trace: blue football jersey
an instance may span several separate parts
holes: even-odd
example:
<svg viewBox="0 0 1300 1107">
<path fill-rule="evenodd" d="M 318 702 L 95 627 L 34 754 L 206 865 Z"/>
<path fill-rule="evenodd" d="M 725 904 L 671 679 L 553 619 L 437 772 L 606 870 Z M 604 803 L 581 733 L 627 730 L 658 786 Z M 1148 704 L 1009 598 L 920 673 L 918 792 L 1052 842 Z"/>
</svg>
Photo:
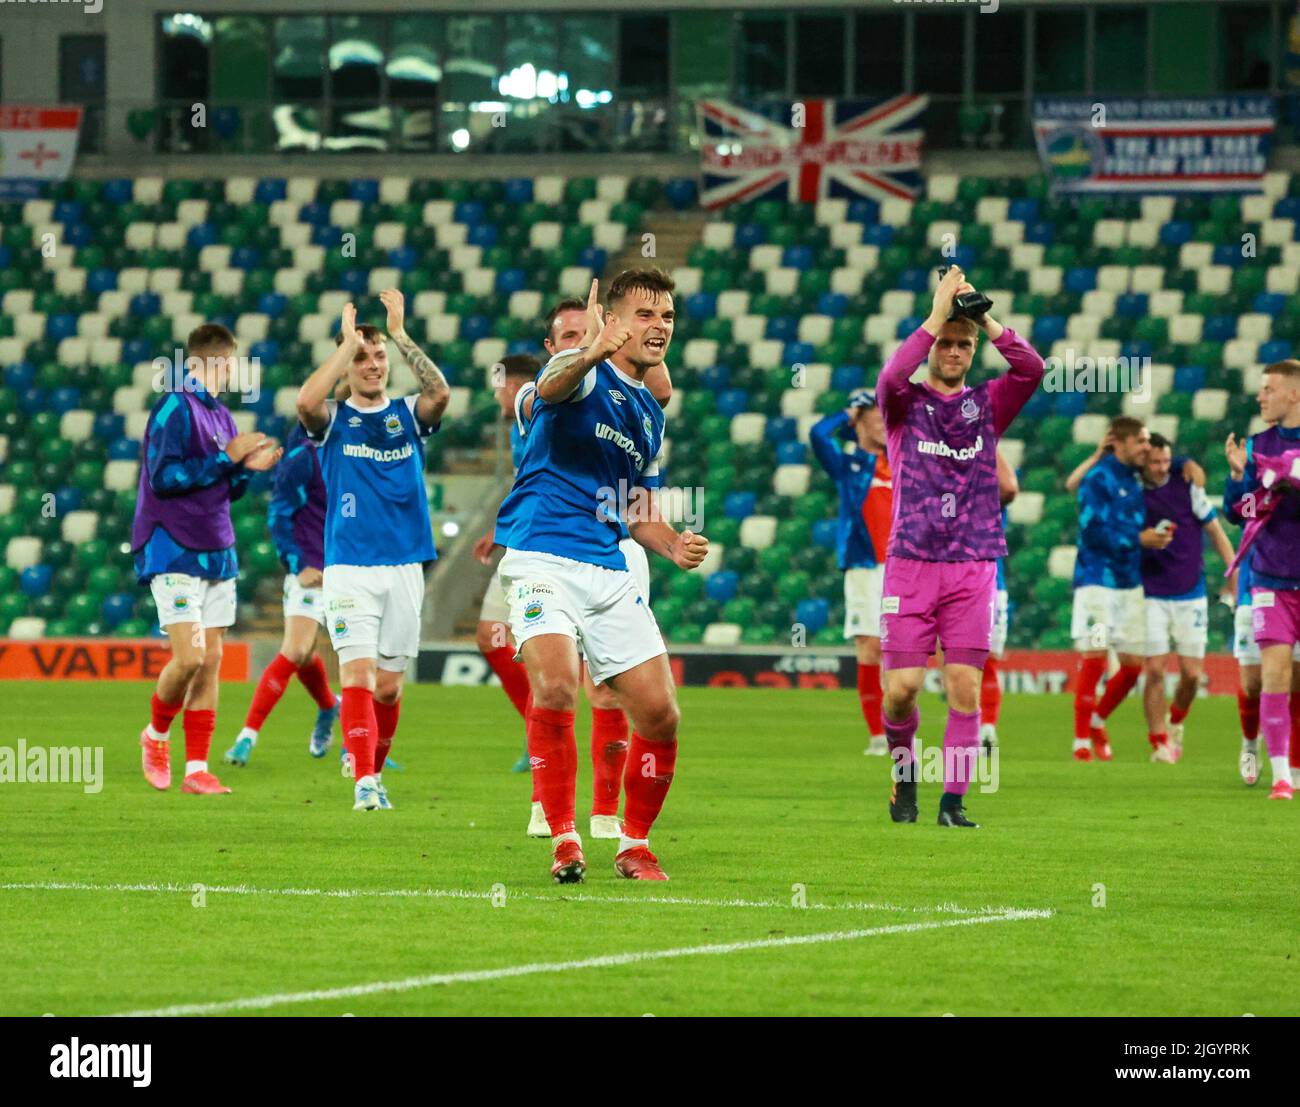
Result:
<svg viewBox="0 0 1300 1107">
<path fill-rule="evenodd" d="M 515 482 L 498 512 L 495 542 L 510 549 L 551 554 L 614 569 L 628 568 L 617 542 L 628 534 L 620 516 L 621 509 L 633 505 L 634 488 L 655 489 L 663 483 L 659 465 L 665 422 L 663 411 L 644 385 L 605 360 L 588 372 L 569 399 L 552 404 L 535 395 L 530 420 L 522 418 L 522 398 L 516 409 L 525 442 Z M 580 351 L 564 352 L 556 357 L 572 356 Z"/>
<path fill-rule="evenodd" d="M 350 399 L 340 404 L 328 400 L 329 424 L 316 439 L 327 492 L 327 509 L 325 533 L 325 565 L 399 565 L 436 559 L 423 473 L 424 463 L 423 440 L 438 429 L 423 426 L 413 412 L 417 397 L 412 395 L 373 409 L 357 408 Z"/>
</svg>

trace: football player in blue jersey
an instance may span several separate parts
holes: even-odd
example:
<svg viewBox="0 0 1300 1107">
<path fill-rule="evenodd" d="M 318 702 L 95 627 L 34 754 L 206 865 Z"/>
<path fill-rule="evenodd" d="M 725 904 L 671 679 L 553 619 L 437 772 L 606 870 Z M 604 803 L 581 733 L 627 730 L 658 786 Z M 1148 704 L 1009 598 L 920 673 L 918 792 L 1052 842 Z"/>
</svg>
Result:
<svg viewBox="0 0 1300 1107">
<path fill-rule="evenodd" d="M 437 430 L 451 394 L 441 371 L 404 331 L 404 296 L 392 288 L 379 294 L 387 312 L 387 331 L 420 384 L 420 392 L 399 400 L 387 395 L 389 367 L 384 335 L 371 325 L 357 326 L 354 304 L 344 307 L 336 352 L 305 382 L 298 396 L 298 417 L 319 448 L 327 495 L 323 588 L 327 629 L 341 664 L 343 741 L 355 767 L 354 810 L 379 810 L 391 807 L 380 774 L 397 725 L 403 677 L 410 659 L 418 653 L 425 565 L 436 558 L 423 473 L 423 441 Z M 344 375 L 351 394 L 341 403 L 328 398 Z"/>
<path fill-rule="evenodd" d="M 626 805 L 615 869 L 631 879 L 667 879 L 648 845 L 648 833 L 663 804 L 675 768 L 679 711 L 662 636 L 619 544 L 625 528 L 632 539 L 685 569 L 697 568 L 707 554 L 707 540 L 689 531 L 679 532 L 658 515 L 657 488 L 665 415 L 645 384 L 648 371 L 664 362 L 674 323 L 673 281 L 658 269 L 621 272 L 610 287 L 607 313 L 602 313 L 593 281 L 583 346 L 553 356 L 518 410 L 529 437 L 514 487 L 500 508 L 495 541 L 508 549 L 499 569 L 510 606 L 511 629 L 529 674 L 532 699 L 527 726 L 531 762 L 553 842 L 552 876 L 558 883 L 583 880 L 586 865 L 575 823 L 576 746 L 573 719 L 580 674 L 579 644 L 595 684 L 610 684 L 633 723 L 624 782 Z"/>
</svg>

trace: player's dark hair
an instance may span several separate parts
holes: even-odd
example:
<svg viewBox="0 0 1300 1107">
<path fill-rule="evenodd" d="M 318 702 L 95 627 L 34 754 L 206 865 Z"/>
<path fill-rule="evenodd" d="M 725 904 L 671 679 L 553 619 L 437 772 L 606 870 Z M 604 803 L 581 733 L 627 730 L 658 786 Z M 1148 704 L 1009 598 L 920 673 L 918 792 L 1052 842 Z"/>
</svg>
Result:
<svg viewBox="0 0 1300 1107">
<path fill-rule="evenodd" d="M 1150 436 L 1150 446 L 1154 449 L 1172 449 L 1172 445 L 1171 441 L 1161 434 L 1153 432 Z"/>
<path fill-rule="evenodd" d="M 534 380 L 541 367 L 541 363 L 537 358 L 526 354 L 517 354 L 504 357 L 500 363 L 506 379 L 517 379 Z"/>
<path fill-rule="evenodd" d="M 1111 434 L 1117 441 L 1129 438 L 1141 433 L 1145 425 L 1141 420 L 1131 416 L 1119 416 L 1112 420 L 1109 430 Z"/>
<path fill-rule="evenodd" d="M 669 275 L 659 268 L 626 269 L 615 277 L 608 290 L 607 302 L 611 307 L 635 290 L 647 293 L 656 301 L 662 296 L 672 294 L 675 289 L 675 283 Z"/>
<path fill-rule="evenodd" d="M 569 311 L 586 311 L 586 304 L 581 300 L 574 298 L 565 298 L 551 308 L 546 317 L 547 322 L 546 329 L 546 338 L 553 338 L 552 333 L 558 316 Z"/>
<path fill-rule="evenodd" d="M 1265 367 L 1263 371 L 1264 374 L 1275 374 L 1290 378 L 1300 378 L 1300 360 L 1292 358 L 1273 363 Z"/>
<path fill-rule="evenodd" d="M 217 355 L 228 354 L 238 347 L 238 341 L 228 327 L 218 323 L 204 323 L 193 330 L 187 338 L 187 348 L 190 355 L 202 357 Z"/>
<path fill-rule="evenodd" d="M 370 344 L 374 344 L 383 341 L 384 335 L 377 326 L 370 324 L 358 324 L 355 329 L 362 340 Z M 341 330 L 335 334 L 335 342 L 336 346 L 342 345 L 343 338 Z"/>
</svg>

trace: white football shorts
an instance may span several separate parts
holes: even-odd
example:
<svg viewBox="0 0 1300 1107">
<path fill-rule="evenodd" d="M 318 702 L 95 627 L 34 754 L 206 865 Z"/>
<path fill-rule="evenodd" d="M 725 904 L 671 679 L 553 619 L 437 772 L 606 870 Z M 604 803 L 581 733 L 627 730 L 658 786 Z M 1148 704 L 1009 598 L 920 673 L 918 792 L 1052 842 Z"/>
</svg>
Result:
<svg viewBox="0 0 1300 1107">
<path fill-rule="evenodd" d="M 1156 597 L 1145 597 L 1146 639 L 1145 657 L 1159 656 L 1173 652 L 1182 657 L 1201 658 L 1205 656 L 1208 638 L 1208 603 L 1206 597 L 1179 600 Z"/>
<path fill-rule="evenodd" d="M 236 616 L 236 579 L 211 581 L 185 574 L 167 573 L 154 576 L 149 584 L 157 609 L 159 623 L 161 627 L 185 623 L 198 623 L 205 628 L 227 628 L 234 624 Z"/>
<path fill-rule="evenodd" d="M 1082 652 L 1114 648 L 1117 652 L 1144 655 L 1146 640 L 1146 624 L 1144 610 L 1144 594 L 1141 586 L 1127 589 L 1118 589 L 1100 585 L 1086 585 L 1075 588 L 1073 595 L 1071 634 L 1076 649 Z"/>
<path fill-rule="evenodd" d="M 510 623 L 517 650 L 531 638 L 545 634 L 559 634 L 573 639 L 586 659 L 594 683 L 601 683 L 667 651 L 651 609 L 631 571 L 615 570 L 545 553 L 508 550 L 499 567 L 510 608 Z"/>
<path fill-rule="evenodd" d="M 340 663 L 367 658 L 377 659 L 378 668 L 401 673 L 406 669 L 407 659 L 418 655 L 424 587 L 423 566 L 418 562 L 392 566 L 331 565 L 324 570 L 324 593 L 327 630 Z"/>
<path fill-rule="evenodd" d="M 879 565 L 871 568 L 851 568 L 844 571 L 844 592 L 845 616 L 843 636 L 848 641 L 860 636 L 879 638 L 880 633 L 881 598 L 883 591 L 884 567 Z"/>
<path fill-rule="evenodd" d="M 284 577 L 283 594 L 283 613 L 285 617 L 301 617 L 310 619 L 324 626 L 325 614 L 323 587 L 306 588 L 300 583 L 296 574 L 289 574 Z"/>
</svg>

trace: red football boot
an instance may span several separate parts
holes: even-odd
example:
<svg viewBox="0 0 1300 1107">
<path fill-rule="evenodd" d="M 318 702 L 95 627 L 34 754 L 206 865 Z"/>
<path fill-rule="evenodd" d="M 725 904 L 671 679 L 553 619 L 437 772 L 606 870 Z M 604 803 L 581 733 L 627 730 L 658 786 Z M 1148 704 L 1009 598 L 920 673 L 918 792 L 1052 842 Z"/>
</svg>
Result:
<svg viewBox="0 0 1300 1107">
<path fill-rule="evenodd" d="M 585 873 L 585 860 L 580 843 L 572 839 L 564 839 L 554 847 L 554 862 L 550 872 L 555 883 L 576 883 L 583 882 Z"/>
<path fill-rule="evenodd" d="M 168 790 L 171 783 L 171 775 L 169 757 L 169 742 L 149 739 L 147 729 L 141 732 L 140 743 L 142 750 L 142 766 L 144 777 L 150 785 L 159 790 Z"/>
<path fill-rule="evenodd" d="M 183 781 L 181 791 L 188 794 L 206 795 L 219 794 L 228 794 L 232 791 L 229 787 L 223 786 L 217 777 L 209 772 L 196 772 L 186 776 Z"/>
<path fill-rule="evenodd" d="M 657 857 L 645 846 L 635 846 L 616 855 L 615 867 L 617 874 L 630 879 L 664 881 L 669 879 L 660 866 Z"/>
<path fill-rule="evenodd" d="M 1113 756 L 1106 729 L 1102 727 L 1090 727 L 1090 735 L 1096 759 L 1100 761 L 1111 761 Z"/>
</svg>

